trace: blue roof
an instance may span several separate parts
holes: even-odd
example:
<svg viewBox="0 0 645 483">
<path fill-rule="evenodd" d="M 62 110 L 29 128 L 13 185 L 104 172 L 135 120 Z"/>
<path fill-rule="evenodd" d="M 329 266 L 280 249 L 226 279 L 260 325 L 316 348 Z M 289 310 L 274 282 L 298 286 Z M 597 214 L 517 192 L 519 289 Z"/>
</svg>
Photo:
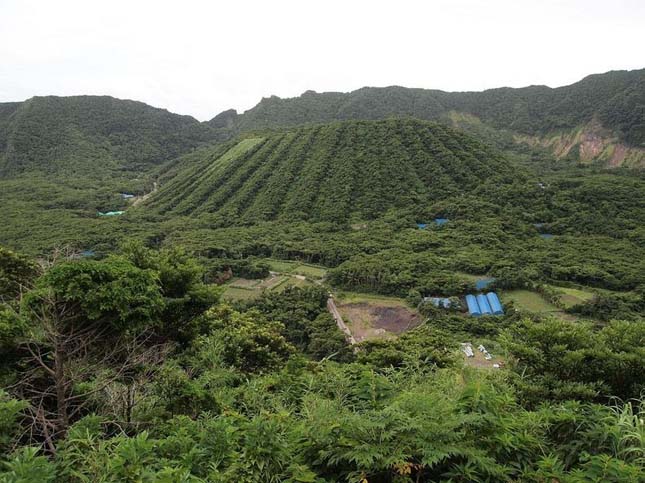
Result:
<svg viewBox="0 0 645 483">
<path fill-rule="evenodd" d="M 470 294 L 465 297 L 468 308 L 468 310 L 471 316 L 475 316 L 476 317 L 481 316 L 481 311 L 477 302 L 477 300 L 475 296 Z"/>
<path fill-rule="evenodd" d="M 496 293 L 492 292 L 486 293 L 486 298 L 487 298 L 491 308 L 494 315 L 503 315 L 504 311 L 500 301 Z"/>
<path fill-rule="evenodd" d="M 478 294 L 476 298 L 482 315 L 490 315 L 492 314 L 492 310 L 486 296 L 482 294 Z"/>
<path fill-rule="evenodd" d="M 504 313 L 503 308 L 496 293 L 490 291 L 487 295 L 481 294 L 476 296 L 471 294 L 466 295 L 465 299 L 468 307 L 469 315 L 477 317 L 484 315 L 503 315 Z"/>
</svg>

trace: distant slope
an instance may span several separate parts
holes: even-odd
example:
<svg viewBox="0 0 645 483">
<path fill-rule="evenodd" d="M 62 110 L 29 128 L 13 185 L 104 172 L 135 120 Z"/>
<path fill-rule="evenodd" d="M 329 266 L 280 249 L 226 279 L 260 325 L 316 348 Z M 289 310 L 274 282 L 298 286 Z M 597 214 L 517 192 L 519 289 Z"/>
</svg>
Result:
<svg viewBox="0 0 645 483">
<path fill-rule="evenodd" d="M 197 151 L 178 161 L 160 188 L 145 206 L 146 210 L 165 215 L 208 215 L 213 222 L 246 224 L 269 220 L 311 220 L 343 223 L 351 219 L 369 219 L 381 217 L 392 209 L 426 211 L 431 202 L 475 192 L 484 200 L 494 196 L 489 188 L 514 182 L 518 175 L 516 169 L 504 159 L 470 136 L 440 124 L 416 120 L 387 120 L 382 121 L 353 121 L 305 127 L 230 142 L 213 148 Z"/>
<path fill-rule="evenodd" d="M 185 153 L 201 143 L 222 138 L 217 129 L 188 116 L 182 116 L 138 102 L 98 96 L 52 97 L 35 97 L 24 102 L 0 104 L 0 176 L 5 177 L 33 171 L 49 174 L 80 175 L 98 176 L 122 171 L 136 173 L 144 172 L 165 161 Z"/>
<path fill-rule="evenodd" d="M 469 128 L 467 119 L 483 123 L 492 128 L 507 130 L 517 135 L 516 141 L 548 147 L 559 157 L 568 156 L 581 161 L 601 160 L 613 165 L 645 165 L 645 69 L 632 71 L 618 71 L 589 76 L 574 84 L 554 89 L 544 86 L 493 89 L 481 92 L 450 92 L 399 87 L 373 88 L 367 87 L 348 93 L 316 93 L 310 90 L 298 98 L 284 99 L 273 97 L 264 99 L 256 106 L 237 117 L 235 125 L 238 132 L 268 128 L 353 119 L 381 119 L 391 117 L 411 117 L 428 120 L 440 120 L 451 123 L 458 117 L 460 127 Z M 227 122 L 231 122 L 231 114 L 227 111 Z"/>
</svg>

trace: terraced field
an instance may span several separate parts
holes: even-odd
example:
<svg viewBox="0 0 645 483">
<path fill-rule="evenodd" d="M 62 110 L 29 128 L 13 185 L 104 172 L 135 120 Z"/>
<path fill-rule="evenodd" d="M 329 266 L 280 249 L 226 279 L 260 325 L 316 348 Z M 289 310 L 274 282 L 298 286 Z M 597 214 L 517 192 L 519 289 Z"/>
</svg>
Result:
<svg viewBox="0 0 645 483">
<path fill-rule="evenodd" d="M 271 269 L 271 273 L 269 277 L 257 280 L 241 278 L 237 277 L 232 279 L 227 283 L 223 298 L 230 301 L 243 300 L 250 300 L 259 297 L 265 291 L 275 291 L 280 292 L 291 286 L 298 287 L 304 287 L 320 281 L 326 276 L 326 270 L 322 267 L 297 262 L 269 259 L 265 259 Z"/>
<path fill-rule="evenodd" d="M 309 126 L 242 140 L 190 154 L 186 161 L 177 163 L 177 174 L 161 187 L 145 204 L 147 210 L 165 215 L 205 216 L 222 224 L 238 223 L 251 224 L 271 220 L 296 220 L 346 222 L 351 219 L 370 220 L 381 216 L 390 209 L 424 208 L 431 200 L 443 198 L 447 193 L 480 191 L 485 196 L 484 186 L 510 182 L 517 178 L 517 171 L 502 157 L 470 136 L 442 125 L 418 120 L 386 120 L 382 121 L 351 121 L 319 126 Z"/>
</svg>

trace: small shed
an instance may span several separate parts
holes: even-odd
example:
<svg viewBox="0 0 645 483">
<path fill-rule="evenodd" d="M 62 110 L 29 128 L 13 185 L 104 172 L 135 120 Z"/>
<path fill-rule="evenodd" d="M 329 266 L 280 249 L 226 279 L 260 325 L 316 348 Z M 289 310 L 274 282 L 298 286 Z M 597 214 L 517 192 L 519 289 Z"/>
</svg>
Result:
<svg viewBox="0 0 645 483">
<path fill-rule="evenodd" d="M 428 302 L 433 304 L 434 306 L 447 309 L 451 307 L 451 303 L 450 299 L 446 298 L 436 297 L 424 297 L 424 302 Z"/>
</svg>

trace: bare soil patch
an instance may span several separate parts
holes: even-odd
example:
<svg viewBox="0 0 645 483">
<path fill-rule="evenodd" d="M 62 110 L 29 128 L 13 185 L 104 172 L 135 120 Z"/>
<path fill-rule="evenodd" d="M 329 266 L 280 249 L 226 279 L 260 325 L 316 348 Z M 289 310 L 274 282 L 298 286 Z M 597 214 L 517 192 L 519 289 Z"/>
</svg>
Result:
<svg viewBox="0 0 645 483">
<path fill-rule="evenodd" d="M 381 305 L 373 303 L 363 302 L 352 302 L 339 305 L 339 309 L 356 340 L 359 341 L 372 338 L 388 338 L 400 334 L 421 324 L 422 320 L 421 316 L 404 306 L 392 305 Z"/>
</svg>

